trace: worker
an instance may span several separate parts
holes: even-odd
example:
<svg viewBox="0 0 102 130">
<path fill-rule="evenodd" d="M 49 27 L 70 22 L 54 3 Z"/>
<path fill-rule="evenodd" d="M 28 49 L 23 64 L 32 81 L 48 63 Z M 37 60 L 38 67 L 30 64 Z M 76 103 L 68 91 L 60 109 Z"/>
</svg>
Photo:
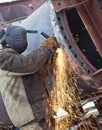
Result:
<svg viewBox="0 0 102 130">
<path fill-rule="evenodd" d="M 27 41 L 26 31 L 23 27 L 12 25 L 11 25 L 2 33 L 1 38 L 1 42 L 3 49 L 0 53 L 0 101 L 0 122 L 4 122 L 4 121 L 9 124 L 13 124 L 15 127 L 19 127 L 20 129 L 21 130 L 54 130 L 53 126 L 50 126 L 46 123 L 45 118 L 51 113 L 51 109 L 49 105 L 48 98 L 48 89 L 46 84 L 45 79 L 47 75 L 44 72 L 46 64 L 52 52 L 57 49 L 58 46 L 53 37 L 48 38 L 47 40 L 38 47 L 38 49 L 30 53 L 31 54 L 24 55 L 20 54 L 26 49 L 28 44 Z"/>
</svg>

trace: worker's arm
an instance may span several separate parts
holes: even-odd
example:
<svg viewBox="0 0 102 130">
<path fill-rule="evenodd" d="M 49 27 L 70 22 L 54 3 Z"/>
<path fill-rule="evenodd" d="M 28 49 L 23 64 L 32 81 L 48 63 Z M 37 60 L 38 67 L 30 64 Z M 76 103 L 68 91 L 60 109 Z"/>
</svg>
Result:
<svg viewBox="0 0 102 130">
<path fill-rule="evenodd" d="M 26 56 L 18 54 L 15 53 L 11 50 L 7 52 L 5 50 L 4 59 L 2 54 L 3 63 L 1 67 L 1 69 L 6 71 L 20 73 L 33 73 L 39 70 L 47 60 L 48 59 L 50 54 L 51 54 L 51 51 L 46 47 L 40 47 L 40 48 L 35 51 L 34 51 L 30 54 L 26 55 Z"/>
<path fill-rule="evenodd" d="M 25 56 L 23 55 L 18 54 L 11 50 L 7 51 L 6 50 L 1 54 L 0 55 L 0 59 L 3 59 L 0 62 L 1 66 L 0 64 L 2 70 L 11 72 L 16 73 L 26 74 L 33 73 L 39 70 L 44 64 L 48 59 L 50 55 L 52 52 L 52 51 L 56 46 L 55 44 L 57 43 L 53 43 L 54 41 L 50 38 L 51 39 L 46 41 L 46 42 L 41 45 L 43 46 L 40 46 L 37 50 L 32 52 L 32 53 Z M 52 41 L 50 42 L 48 41 Z"/>
</svg>

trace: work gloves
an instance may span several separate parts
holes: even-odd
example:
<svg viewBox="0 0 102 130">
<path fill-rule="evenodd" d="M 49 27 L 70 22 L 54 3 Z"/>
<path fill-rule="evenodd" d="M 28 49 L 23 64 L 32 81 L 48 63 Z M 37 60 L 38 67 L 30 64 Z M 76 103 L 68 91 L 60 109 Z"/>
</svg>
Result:
<svg viewBox="0 0 102 130">
<path fill-rule="evenodd" d="M 56 50 L 59 46 L 57 42 L 55 37 L 51 37 L 49 38 L 43 43 L 38 47 L 42 47 L 45 46 L 50 48 Z"/>
<path fill-rule="evenodd" d="M 48 47 L 50 50 L 55 50 L 53 51 L 52 51 L 51 56 L 50 54 L 48 61 L 47 59 L 46 64 L 42 65 L 44 66 L 39 70 L 39 76 L 40 74 L 43 78 L 47 77 L 49 73 L 50 76 L 50 70 L 52 69 L 53 65 L 53 56 L 55 55 L 55 51 L 59 46 L 57 42 L 55 37 L 51 37 L 49 38 L 43 43 L 38 47 Z M 44 76 L 42 76 L 42 75 L 43 75 Z"/>
</svg>

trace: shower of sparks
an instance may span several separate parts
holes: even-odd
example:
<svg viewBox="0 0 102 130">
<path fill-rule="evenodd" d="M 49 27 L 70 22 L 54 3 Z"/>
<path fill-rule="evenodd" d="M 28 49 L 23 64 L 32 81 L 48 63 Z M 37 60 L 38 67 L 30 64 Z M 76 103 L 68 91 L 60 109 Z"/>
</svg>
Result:
<svg viewBox="0 0 102 130">
<path fill-rule="evenodd" d="M 82 120 L 83 115 L 80 109 L 79 110 L 80 103 L 80 99 L 77 92 L 77 82 L 75 77 L 75 73 L 72 68 L 66 56 L 62 50 L 63 49 L 57 49 L 57 55 L 55 63 L 53 79 L 53 88 L 51 94 L 51 98 L 50 102 L 51 106 L 54 111 L 55 115 L 57 115 L 58 110 L 61 108 L 67 112 L 68 113 L 66 117 L 61 120 L 57 122 L 55 120 L 55 130 L 68 130 L 77 123 L 82 122 L 81 118 Z M 86 125 L 84 121 L 83 124 L 83 130 L 86 130 Z"/>
<path fill-rule="evenodd" d="M 59 108 L 62 108 L 68 112 L 68 116 L 66 116 L 63 120 L 62 122 L 62 120 L 57 124 L 56 125 L 56 130 L 60 130 L 64 129 L 65 130 L 69 128 L 74 125 L 72 120 L 77 118 L 76 111 L 77 110 L 73 109 L 74 107 L 77 108 L 79 107 L 76 105 L 80 104 L 77 102 L 79 102 L 77 97 L 76 96 L 74 89 L 76 88 L 76 81 L 77 80 L 73 79 L 72 74 L 73 73 L 71 67 L 68 63 L 68 61 L 65 55 L 62 50 L 63 49 L 57 49 L 57 55 L 58 53 L 55 64 L 54 75 L 53 88 L 51 96 L 52 101 L 51 104 L 53 109 L 56 114 Z"/>
</svg>

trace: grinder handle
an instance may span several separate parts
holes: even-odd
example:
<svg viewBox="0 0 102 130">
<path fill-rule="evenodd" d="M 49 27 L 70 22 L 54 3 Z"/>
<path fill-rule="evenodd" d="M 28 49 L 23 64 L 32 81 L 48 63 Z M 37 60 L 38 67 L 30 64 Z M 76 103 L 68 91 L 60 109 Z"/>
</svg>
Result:
<svg viewBox="0 0 102 130">
<path fill-rule="evenodd" d="M 45 37 L 46 39 L 50 37 L 46 34 L 47 33 L 42 32 L 41 31 L 41 35 Z"/>
</svg>

